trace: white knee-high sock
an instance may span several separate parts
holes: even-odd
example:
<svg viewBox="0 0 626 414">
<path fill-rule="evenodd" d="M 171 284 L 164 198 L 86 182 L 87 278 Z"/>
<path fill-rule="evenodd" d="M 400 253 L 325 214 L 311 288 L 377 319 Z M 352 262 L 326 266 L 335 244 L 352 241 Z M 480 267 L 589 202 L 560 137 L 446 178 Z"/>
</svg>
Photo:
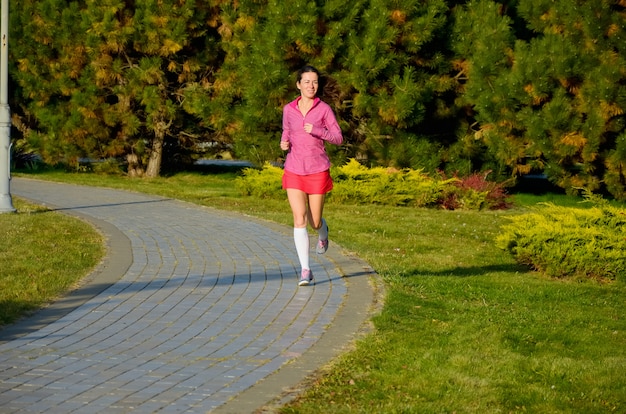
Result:
<svg viewBox="0 0 626 414">
<path fill-rule="evenodd" d="M 318 231 L 319 238 L 320 240 L 324 240 L 328 239 L 328 227 L 326 222 L 324 218 L 322 218 L 322 224 L 319 230 Z"/>
<path fill-rule="evenodd" d="M 302 269 L 310 269 L 309 260 L 309 247 L 310 249 L 308 232 L 306 227 L 302 228 L 294 228 L 294 241 L 296 249 Z"/>
</svg>

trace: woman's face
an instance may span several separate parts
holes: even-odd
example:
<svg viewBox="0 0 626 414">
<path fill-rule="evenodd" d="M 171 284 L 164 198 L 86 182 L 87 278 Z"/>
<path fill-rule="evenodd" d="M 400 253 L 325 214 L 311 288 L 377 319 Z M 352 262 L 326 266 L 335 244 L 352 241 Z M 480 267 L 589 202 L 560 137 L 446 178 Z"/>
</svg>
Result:
<svg viewBox="0 0 626 414">
<path fill-rule="evenodd" d="M 297 87 L 301 92 L 302 97 L 312 99 L 316 96 L 318 88 L 318 75 L 314 72 L 305 72 L 297 83 Z"/>
</svg>

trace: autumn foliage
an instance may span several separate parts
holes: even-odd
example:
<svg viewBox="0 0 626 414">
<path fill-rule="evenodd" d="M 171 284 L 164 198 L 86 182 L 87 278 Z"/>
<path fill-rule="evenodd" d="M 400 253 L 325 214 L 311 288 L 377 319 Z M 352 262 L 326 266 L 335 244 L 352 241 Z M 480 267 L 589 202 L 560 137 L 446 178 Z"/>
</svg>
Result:
<svg viewBox="0 0 626 414">
<path fill-rule="evenodd" d="M 220 155 L 245 159 L 257 164 L 280 161 L 281 107 L 296 96 L 294 72 L 305 63 L 316 65 L 326 76 L 325 98 L 337 114 L 346 139 L 343 147 L 330 149 L 336 166 L 355 158 L 365 165 L 468 175 L 490 171 L 490 180 L 503 181 L 529 174 L 545 174 L 551 182 L 571 193 L 587 190 L 607 192 L 619 199 L 626 199 L 626 6 L 622 0 L 416 1 L 259 1 L 103 0 L 99 1 L 23 0 L 11 2 L 11 96 L 16 139 L 24 139 L 48 162 L 76 163 L 80 158 L 116 159 L 129 174 L 155 176 L 162 167 L 182 168 L 199 157 Z"/>
</svg>

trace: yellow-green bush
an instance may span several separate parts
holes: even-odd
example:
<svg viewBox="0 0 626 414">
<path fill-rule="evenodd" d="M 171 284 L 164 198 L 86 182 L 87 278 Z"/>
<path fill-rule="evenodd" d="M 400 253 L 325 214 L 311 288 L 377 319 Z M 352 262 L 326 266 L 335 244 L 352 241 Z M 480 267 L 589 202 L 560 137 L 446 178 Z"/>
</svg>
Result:
<svg viewBox="0 0 626 414">
<path fill-rule="evenodd" d="M 429 177 L 420 170 L 398 170 L 379 167 L 368 168 L 363 166 L 353 158 L 345 166 L 333 168 L 334 188 L 332 194 L 333 199 L 339 201 L 347 201 L 359 203 L 401 206 L 415 206 L 422 207 L 435 205 L 443 193 L 444 186 L 453 180 L 436 180 Z"/>
<path fill-rule="evenodd" d="M 496 239 L 497 245 L 513 254 L 518 262 L 529 266 L 552 277 L 561 278 L 566 277 L 604 279 L 623 279 L 626 274 L 626 211 L 604 204 L 587 209 L 557 206 L 550 204 L 545 204 L 538 207 L 533 212 L 509 218 L 512 222 L 502 227 L 502 232 Z"/>
<path fill-rule="evenodd" d="M 284 191 L 282 188 L 282 180 L 283 170 L 266 162 L 262 169 L 248 168 L 244 169 L 243 176 L 237 178 L 235 182 L 235 186 L 243 195 L 252 196 L 256 196 L 262 198 L 280 197 L 284 195 Z"/>
<path fill-rule="evenodd" d="M 380 167 L 367 168 L 352 158 L 346 165 L 331 168 L 331 172 L 334 182 L 334 188 L 328 199 L 338 202 L 346 202 L 358 204 L 374 204 L 395 206 L 438 207 L 449 209 L 470 209 L 474 210 L 504 208 L 509 207 L 505 200 L 507 196 L 500 184 L 487 182 L 484 176 L 475 175 L 465 178 L 454 177 L 449 178 L 439 175 L 431 177 L 420 170 L 406 169 L 399 170 Z M 245 168 L 242 176 L 237 179 L 236 186 L 242 194 L 260 197 L 280 197 L 283 192 L 281 182 L 283 169 L 267 164 L 261 169 Z"/>
</svg>

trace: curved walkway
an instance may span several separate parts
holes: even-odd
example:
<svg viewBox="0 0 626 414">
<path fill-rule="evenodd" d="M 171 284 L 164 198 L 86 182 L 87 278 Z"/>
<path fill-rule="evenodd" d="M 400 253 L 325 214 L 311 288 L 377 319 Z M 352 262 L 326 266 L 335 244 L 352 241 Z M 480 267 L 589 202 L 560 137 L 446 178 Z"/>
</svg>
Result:
<svg viewBox="0 0 626 414">
<path fill-rule="evenodd" d="M 13 194 L 47 205 L 52 209 L 87 219 L 107 237 L 108 256 L 79 289 L 36 315 L 0 332 L 0 405 L 2 413 L 238 413 L 267 412 L 296 395 L 300 383 L 348 346 L 367 322 L 375 297 L 370 277 L 372 270 L 364 263 L 333 244 L 325 256 L 312 255 L 312 267 L 317 283 L 304 289 L 297 286 L 298 263 L 290 228 L 248 217 L 160 197 L 109 189 L 87 187 L 16 178 L 12 179 Z"/>
</svg>

